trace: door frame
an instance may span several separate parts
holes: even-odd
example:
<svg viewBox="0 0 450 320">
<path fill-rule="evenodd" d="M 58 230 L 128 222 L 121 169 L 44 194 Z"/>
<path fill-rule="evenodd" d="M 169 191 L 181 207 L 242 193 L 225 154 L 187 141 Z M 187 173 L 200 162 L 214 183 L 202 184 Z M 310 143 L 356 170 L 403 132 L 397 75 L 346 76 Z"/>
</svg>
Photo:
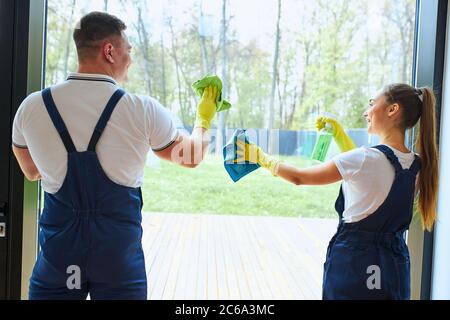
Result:
<svg viewBox="0 0 450 320">
<path fill-rule="evenodd" d="M 40 182 L 31 182 L 24 178 L 23 209 L 23 228 L 22 251 L 21 298 L 28 299 L 28 284 L 38 253 L 38 221 L 41 205 L 40 201 L 41 197 L 41 193 Z M 47 14 L 47 0 L 30 0 L 29 11 L 29 24 L 27 68 L 27 94 L 43 89 L 45 81 L 45 49 Z"/>
<path fill-rule="evenodd" d="M 26 298 L 30 271 L 36 258 L 37 250 L 37 227 L 39 186 L 37 182 L 30 182 L 25 179 L 11 149 L 12 142 L 11 135 L 13 119 L 18 108 L 27 95 L 33 91 L 41 90 L 42 86 L 43 66 L 43 53 L 39 54 L 39 43 L 43 44 L 43 28 L 39 29 L 39 16 L 44 13 L 40 7 L 45 8 L 45 0 L 1 0 L 0 5 L 0 40 L 2 47 L 0 54 L 0 69 L 2 76 L 0 80 L 0 96 L 2 100 L 0 111 L 0 151 L 0 180 L 0 202 L 6 203 L 6 209 L 2 216 L 0 212 L 0 221 L 5 223 L 6 237 L 0 239 L 0 299 L 16 299 Z"/>
<path fill-rule="evenodd" d="M 439 138 L 441 114 L 442 91 L 445 51 L 445 42 L 447 15 L 447 0 L 417 0 L 416 5 L 416 26 L 414 52 L 413 67 L 413 77 L 412 82 L 414 86 L 419 87 L 428 86 L 433 88 L 436 98 L 436 106 L 437 142 L 439 146 Z M 429 300 L 431 296 L 432 265 L 433 257 L 434 229 L 430 232 L 424 231 L 419 217 L 415 214 L 408 233 L 408 245 L 411 256 L 411 299 L 416 300 Z M 409 146 L 414 149 L 413 138 L 418 128 L 414 128 L 409 135 Z"/>
</svg>

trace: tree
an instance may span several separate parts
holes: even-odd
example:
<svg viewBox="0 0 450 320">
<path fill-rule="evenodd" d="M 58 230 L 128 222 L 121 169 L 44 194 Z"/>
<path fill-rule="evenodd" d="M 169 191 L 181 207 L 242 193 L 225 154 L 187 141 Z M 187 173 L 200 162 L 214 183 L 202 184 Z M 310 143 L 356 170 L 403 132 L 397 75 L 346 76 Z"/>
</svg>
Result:
<svg viewBox="0 0 450 320">
<path fill-rule="evenodd" d="M 395 44 L 398 39 L 400 45 L 398 55 L 401 60 L 400 68 L 401 82 L 410 82 L 411 80 L 410 73 L 411 75 L 411 63 L 413 52 L 414 31 L 415 15 L 415 5 L 416 1 L 412 0 L 396 1 L 385 1 L 383 10 L 386 19 L 396 27 L 398 31 L 398 37 L 393 37 L 391 44 Z"/>
<path fill-rule="evenodd" d="M 203 74 L 211 74 L 216 73 L 217 57 L 223 43 L 220 40 L 215 46 L 214 41 L 213 24 L 213 20 L 214 16 L 210 13 L 205 13 L 203 6 L 204 2 L 201 0 L 200 5 L 200 9 L 199 30 L 198 34 L 200 43 L 202 59 L 202 70 Z"/>
<path fill-rule="evenodd" d="M 74 13 L 76 4 L 76 0 L 72 0 L 72 2 L 70 8 L 70 16 L 68 21 L 67 36 L 65 52 L 64 63 L 64 72 L 63 70 L 64 75 L 67 75 L 68 71 L 68 67 L 70 52 L 70 47 L 72 43 L 72 27 L 71 27 L 74 23 L 73 19 L 74 17 Z"/>
<path fill-rule="evenodd" d="M 191 88 L 193 82 L 208 73 L 219 73 L 224 83 L 223 95 L 234 100 L 235 106 L 228 112 L 219 114 L 218 128 L 229 126 L 250 128 L 312 129 L 315 117 L 322 111 L 334 112 L 347 128 L 366 126 L 361 115 L 370 97 L 382 86 L 391 82 L 410 82 L 411 76 L 415 0 L 407 0 L 374 2 L 369 0 L 299 1 L 294 0 L 278 1 L 274 17 L 267 21 L 274 24 L 274 42 L 270 49 L 254 39 L 244 41 L 235 21 L 243 21 L 233 17 L 234 1 L 223 0 L 217 7 L 217 16 L 202 8 L 203 0 L 193 0 L 187 4 L 179 0 L 165 1 L 162 17 L 155 16 L 157 11 L 148 0 L 121 0 L 125 21 L 130 27 L 127 34 L 133 47 L 133 62 L 125 88 L 133 92 L 152 95 L 179 115 L 184 124 L 189 125 L 193 123 L 198 98 Z M 48 0 L 48 29 L 46 59 L 46 85 L 53 84 L 63 80 L 76 63 L 76 54 L 71 35 L 76 18 L 92 10 L 118 10 L 109 0 L 92 3 L 88 0 Z M 219 28 L 217 33 L 201 34 L 198 23 L 216 17 Z M 164 20 L 162 27 L 154 28 L 150 21 Z M 216 147 L 219 152 L 222 142 L 220 136 Z M 292 11 L 301 13 L 292 21 Z M 380 22 L 381 27 L 372 29 L 375 22 Z M 129 22 L 126 17 L 134 17 Z"/>
<path fill-rule="evenodd" d="M 171 39 L 171 46 L 169 54 L 175 65 L 180 113 L 183 123 L 188 124 L 193 122 L 195 114 L 195 107 L 198 101 L 198 98 L 190 85 L 202 76 L 201 71 L 200 47 L 194 44 L 199 44 L 195 40 L 198 38 L 196 24 L 193 19 L 188 30 L 175 31 L 175 27 L 172 18 L 168 17 L 167 23 Z"/>
<path fill-rule="evenodd" d="M 309 89 L 302 106 L 302 113 L 300 127 L 313 128 L 313 119 L 324 111 L 335 113 L 340 118 L 344 118 L 348 108 L 352 108 L 351 93 L 355 86 L 359 86 L 365 82 L 355 84 L 354 80 L 361 71 L 355 67 L 355 56 L 352 52 L 354 38 L 361 25 L 361 20 L 356 18 L 361 16 L 352 11 L 359 9 L 352 0 L 337 0 L 332 3 L 320 0 L 317 4 L 318 14 L 314 16 L 314 24 L 317 31 L 316 39 L 317 47 L 306 69 L 307 85 Z"/>
<path fill-rule="evenodd" d="M 143 74 L 144 80 L 146 87 L 146 93 L 149 95 L 153 95 L 152 80 L 152 62 L 149 56 L 153 56 L 151 51 L 150 38 L 150 34 L 147 26 L 145 22 L 149 20 L 148 17 L 148 11 L 147 0 L 132 0 L 132 7 L 136 12 L 137 17 L 136 21 L 132 21 L 132 25 L 137 35 L 137 43 L 136 47 L 139 50 L 143 60 Z M 129 5 L 129 1 L 121 0 L 121 4 L 124 11 Z M 107 4 L 105 1 L 105 8 L 107 8 Z"/>
<path fill-rule="evenodd" d="M 75 60 L 71 59 L 76 55 L 73 42 L 71 39 L 71 35 L 75 24 L 73 20 L 75 15 L 75 11 L 78 9 L 74 0 L 65 0 L 65 4 L 62 6 L 60 2 L 52 0 L 48 4 L 48 10 L 47 29 L 49 34 L 46 38 L 46 64 L 45 81 L 46 85 L 52 85 L 65 79 L 69 70 L 75 68 Z"/>
<path fill-rule="evenodd" d="M 227 72 L 228 64 L 227 36 L 228 23 L 227 14 L 227 0 L 222 0 L 222 20 L 221 43 L 222 67 L 221 65 L 222 73 L 221 77 L 222 81 L 222 92 L 223 96 L 228 96 L 228 76 Z M 223 141 L 223 133 L 225 125 L 224 112 L 220 112 L 218 115 L 217 127 L 216 136 L 216 154 L 221 155 L 222 151 Z"/>
<path fill-rule="evenodd" d="M 274 55 L 272 69 L 272 85 L 270 98 L 269 109 L 268 129 L 269 131 L 269 140 L 268 149 L 269 153 L 273 153 L 274 148 L 275 138 L 273 132 L 274 118 L 274 114 L 275 94 L 278 75 L 278 68 L 279 50 L 281 35 L 280 27 L 281 15 L 281 0 L 278 0 L 277 13 L 277 17 L 275 37 L 275 42 Z"/>
<path fill-rule="evenodd" d="M 253 41 L 244 46 L 239 41 L 232 41 L 229 45 L 229 55 L 234 58 L 229 60 L 230 71 L 229 76 L 233 85 L 229 90 L 235 92 L 237 97 L 236 106 L 229 111 L 227 122 L 231 127 L 242 128 L 261 128 L 265 126 L 266 102 L 271 83 L 270 72 L 270 57 L 268 53 L 263 50 Z"/>
<path fill-rule="evenodd" d="M 164 36 L 162 32 L 161 34 L 160 40 L 161 60 L 161 76 L 162 96 L 162 102 L 165 107 L 167 104 L 167 85 L 166 72 L 165 55 Z"/>
</svg>

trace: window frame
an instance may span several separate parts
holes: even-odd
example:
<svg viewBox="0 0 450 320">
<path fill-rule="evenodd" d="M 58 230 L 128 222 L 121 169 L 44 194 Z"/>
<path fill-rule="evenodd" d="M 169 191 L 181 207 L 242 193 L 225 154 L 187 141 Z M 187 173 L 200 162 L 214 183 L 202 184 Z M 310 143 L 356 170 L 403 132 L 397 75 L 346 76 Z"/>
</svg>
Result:
<svg viewBox="0 0 450 320">
<path fill-rule="evenodd" d="M 417 87 L 428 86 L 433 88 L 436 98 L 436 104 L 437 142 L 439 147 L 439 138 L 441 114 L 442 92 L 445 50 L 446 23 L 447 21 L 447 1 L 443 0 L 416 0 L 416 28 L 415 35 L 412 80 L 413 85 Z M 432 261 L 433 263 L 434 229 L 430 232 L 423 230 L 420 219 L 416 216 L 412 221 L 408 235 L 408 244 L 411 256 L 411 299 L 416 300 L 431 300 Z M 414 143 L 413 138 L 417 132 L 417 127 L 409 132 L 407 139 L 409 147 L 414 150 Z"/>
</svg>

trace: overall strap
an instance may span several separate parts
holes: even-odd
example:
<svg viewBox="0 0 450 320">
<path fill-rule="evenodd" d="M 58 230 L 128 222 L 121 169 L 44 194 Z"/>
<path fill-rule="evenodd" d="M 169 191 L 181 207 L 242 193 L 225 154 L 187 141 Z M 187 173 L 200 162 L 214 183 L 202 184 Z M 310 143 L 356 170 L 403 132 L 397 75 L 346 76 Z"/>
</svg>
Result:
<svg viewBox="0 0 450 320">
<path fill-rule="evenodd" d="M 50 88 L 47 88 L 42 91 L 42 95 L 44 104 L 53 123 L 59 134 L 66 149 L 68 153 L 76 152 L 76 149 L 67 129 L 67 128 L 59 113 L 52 97 Z"/>
<path fill-rule="evenodd" d="M 378 145 L 373 147 L 371 147 L 377 149 L 383 153 L 385 154 L 385 155 L 393 166 L 395 170 L 396 174 L 397 173 L 403 170 L 403 169 L 400 163 L 399 162 L 397 157 L 392 150 L 392 149 L 385 145 Z"/>
<path fill-rule="evenodd" d="M 121 89 L 117 89 L 112 96 L 108 102 L 100 117 L 96 125 L 88 146 L 88 151 L 95 151 L 96 146 L 109 120 L 114 109 L 122 97 L 125 93 L 125 91 Z"/>
<path fill-rule="evenodd" d="M 414 175 L 417 175 L 421 168 L 421 161 L 420 157 L 416 154 L 415 155 L 415 159 L 409 169 Z"/>
</svg>

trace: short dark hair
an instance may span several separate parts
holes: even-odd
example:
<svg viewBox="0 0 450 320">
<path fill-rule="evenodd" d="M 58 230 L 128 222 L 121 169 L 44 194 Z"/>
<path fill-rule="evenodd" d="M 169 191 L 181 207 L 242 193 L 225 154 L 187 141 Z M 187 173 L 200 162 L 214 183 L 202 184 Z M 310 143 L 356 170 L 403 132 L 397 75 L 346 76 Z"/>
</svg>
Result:
<svg viewBox="0 0 450 320">
<path fill-rule="evenodd" d="M 100 44 L 99 42 L 114 36 L 122 36 L 122 31 L 127 28 L 124 22 L 115 16 L 104 12 L 98 12 L 94 11 L 82 17 L 75 29 L 73 33 L 73 37 L 76 46 L 79 59 L 83 59 L 87 57 L 92 53 L 94 48 L 98 47 Z"/>
</svg>

